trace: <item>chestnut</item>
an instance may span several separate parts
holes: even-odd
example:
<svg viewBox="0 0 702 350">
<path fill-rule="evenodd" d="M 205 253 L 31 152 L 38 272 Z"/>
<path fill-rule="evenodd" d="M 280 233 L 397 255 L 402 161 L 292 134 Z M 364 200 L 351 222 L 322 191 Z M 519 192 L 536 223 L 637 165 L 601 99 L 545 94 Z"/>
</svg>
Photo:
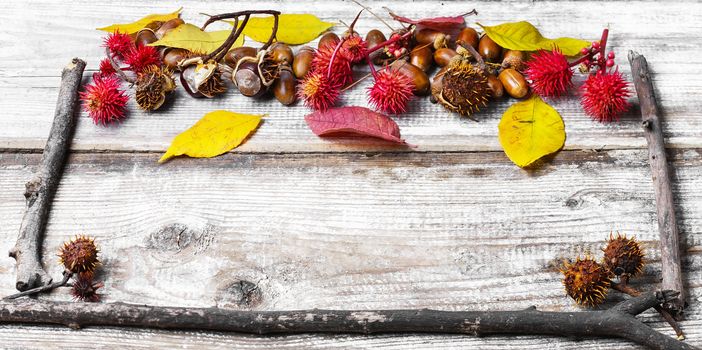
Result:
<svg viewBox="0 0 702 350">
<path fill-rule="evenodd" d="M 458 35 L 456 39 L 457 43 L 461 42 L 467 45 L 471 46 L 477 50 L 479 46 L 479 36 L 476 30 L 470 27 L 466 27 L 461 30 Z"/>
<path fill-rule="evenodd" d="M 176 28 L 182 24 L 184 24 L 184 21 L 180 18 L 175 18 L 170 20 L 163 23 L 158 29 L 155 33 L 155 34 L 159 39 L 164 37 L 167 33 Z"/>
<path fill-rule="evenodd" d="M 529 90 L 529 86 L 527 82 L 522 74 L 516 70 L 512 68 L 508 68 L 501 71 L 498 77 L 504 88 L 505 92 L 514 98 L 520 99 L 526 96 Z"/>
<path fill-rule="evenodd" d="M 413 93 L 416 95 L 427 95 L 430 91 L 430 83 L 429 79 L 427 75 L 424 71 L 417 67 L 405 61 L 400 60 L 393 62 L 390 66 L 391 69 L 397 69 L 403 74 L 411 78 L 414 84 L 414 88 Z"/>
<path fill-rule="evenodd" d="M 237 47 L 230 50 L 226 54 L 224 58 L 225 65 L 226 64 L 232 68 L 235 68 L 240 59 L 244 57 L 256 57 L 258 52 L 256 48 L 245 46 Z"/>
<path fill-rule="evenodd" d="M 163 59 L 164 64 L 170 69 L 175 70 L 178 66 L 179 62 L 186 58 L 190 53 L 188 50 L 180 48 L 168 48 L 165 52 Z"/>
<path fill-rule="evenodd" d="M 439 67 L 443 67 L 448 65 L 451 60 L 454 56 L 458 55 L 456 51 L 450 48 L 443 48 L 436 50 L 433 57 L 435 62 Z"/>
<path fill-rule="evenodd" d="M 249 61 L 244 61 L 239 64 L 238 68 L 233 75 L 232 78 L 242 95 L 249 97 L 258 97 L 262 95 L 266 92 L 267 88 L 263 83 L 258 71 L 258 66 L 255 62 Z"/>
<path fill-rule="evenodd" d="M 272 87 L 274 95 L 279 102 L 284 105 L 289 105 L 293 104 L 296 100 L 296 79 L 293 73 L 291 68 L 287 65 L 283 65 L 280 69 L 278 78 L 275 81 Z"/>
<path fill-rule="evenodd" d="M 427 46 L 422 46 L 416 48 L 410 52 L 410 63 L 419 68 L 425 72 L 429 70 L 432 66 L 433 58 L 433 54 L 431 49 Z"/>
<path fill-rule="evenodd" d="M 135 40 L 135 44 L 139 46 L 145 46 L 154 42 L 158 41 L 158 39 L 153 30 L 146 28 L 144 28 L 139 31 L 136 36 Z"/>
<path fill-rule="evenodd" d="M 276 42 L 269 48 L 268 53 L 274 62 L 279 63 L 287 63 L 288 65 L 292 65 L 294 57 L 292 49 L 287 45 L 283 43 Z"/>
<path fill-rule="evenodd" d="M 315 54 L 314 49 L 308 46 L 303 46 L 305 47 L 300 48 L 295 56 L 293 61 L 292 68 L 294 74 L 296 78 L 301 79 L 305 77 L 311 68 L 313 58 Z"/>
<path fill-rule="evenodd" d="M 337 45 L 340 41 L 340 39 L 338 35 L 332 32 L 326 32 L 320 39 L 318 44 L 318 48 L 321 48 L 327 45 Z"/>
<path fill-rule="evenodd" d="M 494 75 L 490 74 L 487 78 L 487 84 L 491 91 L 491 96 L 495 99 L 499 99 L 503 97 L 504 95 L 504 87 L 502 83 L 498 77 Z"/>
<path fill-rule="evenodd" d="M 494 63 L 498 62 L 502 56 L 502 47 L 495 42 L 487 35 L 483 35 L 479 42 L 478 48 L 478 52 L 486 61 Z"/>
</svg>

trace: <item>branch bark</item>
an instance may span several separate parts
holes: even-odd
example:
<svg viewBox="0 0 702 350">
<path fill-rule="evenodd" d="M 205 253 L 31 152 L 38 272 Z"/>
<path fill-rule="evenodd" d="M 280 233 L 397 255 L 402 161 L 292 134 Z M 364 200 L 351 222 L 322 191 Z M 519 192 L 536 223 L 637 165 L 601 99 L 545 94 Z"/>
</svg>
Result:
<svg viewBox="0 0 702 350">
<path fill-rule="evenodd" d="M 257 334 L 334 333 L 443 333 L 475 335 L 504 334 L 538 334 L 558 336 L 590 337 L 595 336 L 624 338 L 653 349 L 696 349 L 691 345 L 681 342 L 658 332 L 638 320 L 634 316 L 652 307 L 674 299 L 678 293 L 671 291 L 645 293 L 638 297 L 629 299 L 606 311 L 574 312 L 544 312 L 531 308 L 519 311 L 483 311 L 394 310 L 361 311 L 345 310 L 252 311 L 242 311 L 213 308 L 166 307 L 117 303 L 80 303 L 58 302 L 30 299 L 0 300 L 0 322 L 56 324 L 77 328 L 88 326 L 123 326 L 168 329 L 186 329 L 224 331 Z"/>
<path fill-rule="evenodd" d="M 14 247 L 10 250 L 9 255 L 16 259 L 16 288 L 21 292 L 38 286 L 50 284 L 52 280 L 43 268 L 41 262 L 41 247 L 45 228 L 53 196 L 58 186 L 63 170 L 66 156 L 68 153 L 75 124 L 75 115 L 79 105 L 77 98 L 82 76 L 86 63 L 78 58 L 74 58 L 71 63 L 63 69 L 61 86 L 59 92 L 53 124 L 43 153 L 41 162 L 34 176 L 26 185 L 25 197 L 26 201 L 26 209 L 22 221 L 17 241 Z"/>
<path fill-rule="evenodd" d="M 647 62 L 644 56 L 630 50 L 628 57 L 631 66 L 633 78 L 639 101 L 644 132 L 648 145 L 650 165 L 655 192 L 658 223 L 660 238 L 662 277 L 662 289 L 668 289 L 677 291 L 681 294 L 674 300 L 663 305 L 667 309 L 673 312 L 677 318 L 681 318 L 685 305 L 685 292 L 682 280 L 679 234 L 675 216 L 675 209 L 662 128 L 655 94 Z"/>
</svg>

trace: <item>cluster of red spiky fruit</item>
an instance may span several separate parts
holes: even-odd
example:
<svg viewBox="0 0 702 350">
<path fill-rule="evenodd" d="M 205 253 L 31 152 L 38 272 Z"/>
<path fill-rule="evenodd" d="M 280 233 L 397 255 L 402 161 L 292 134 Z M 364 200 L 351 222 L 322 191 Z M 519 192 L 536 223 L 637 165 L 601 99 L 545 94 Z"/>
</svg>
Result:
<svg viewBox="0 0 702 350">
<path fill-rule="evenodd" d="M 546 97 L 559 97 L 565 94 L 572 85 L 573 67 L 580 65 L 580 72 L 589 73 L 588 78 L 581 88 L 582 95 L 581 104 L 585 112 L 596 121 L 603 122 L 610 122 L 618 120 L 620 115 L 630 109 L 628 99 L 631 94 L 625 79 L 615 66 L 615 53 L 611 51 L 605 55 L 608 33 L 608 29 L 604 29 L 601 41 L 595 41 L 588 47 L 582 49 L 580 53 L 582 57 L 571 63 L 556 47 L 551 51 L 542 50 L 532 56 L 531 60 L 526 63 L 527 67 L 525 72 L 531 81 L 531 87 L 538 95 Z"/>
<path fill-rule="evenodd" d="M 366 43 L 358 34 L 353 31 L 353 27 L 357 20 L 358 15 L 347 32 L 346 36 L 339 41 L 333 41 L 317 50 L 312 61 L 312 68 L 298 86 L 298 95 L 308 107 L 324 111 L 334 106 L 344 88 L 353 82 L 352 65 L 365 60 L 369 66 L 375 82 L 368 90 L 369 103 L 376 109 L 382 112 L 394 114 L 399 114 L 407 111 L 407 103 L 411 99 L 414 86 L 413 80 L 396 69 L 384 68 L 378 73 L 374 67 L 369 56 L 373 51 L 390 47 L 401 40 L 405 40 L 412 34 L 411 30 L 402 35 L 395 35 L 385 42 L 369 48 Z"/>
<path fill-rule="evenodd" d="M 126 115 L 126 105 L 129 98 L 124 90 L 120 88 L 123 78 L 117 74 L 117 70 L 124 71 L 130 71 L 137 75 L 147 70 L 151 67 L 161 65 L 161 56 L 155 47 L 143 45 L 136 45 L 128 34 L 117 31 L 108 35 L 104 40 L 103 46 L 105 47 L 108 57 L 100 61 L 99 72 L 93 75 L 93 82 L 85 86 L 85 91 L 80 93 L 83 108 L 96 124 L 105 126 L 114 122 L 118 122 L 124 119 Z M 127 67 L 119 67 L 118 62 L 124 63 Z"/>
<path fill-rule="evenodd" d="M 99 301 L 100 295 L 96 292 L 99 288 L 103 287 L 103 283 L 94 279 L 96 269 L 100 264 L 98 257 L 98 249 L 93 238 L 82 235 L 78 235 L 65 242 L 59 251 L 59 262 L 64 266 L 66 274 L 70 274 L 74 279 L 71 292 L 75 299 L 94 302 Z"/>
</svg>

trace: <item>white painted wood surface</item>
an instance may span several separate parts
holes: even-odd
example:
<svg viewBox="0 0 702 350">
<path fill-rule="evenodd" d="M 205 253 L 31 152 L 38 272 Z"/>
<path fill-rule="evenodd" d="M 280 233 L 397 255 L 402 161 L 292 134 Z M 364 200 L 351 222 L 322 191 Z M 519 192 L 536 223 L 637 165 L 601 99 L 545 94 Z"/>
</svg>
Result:
<svg viewBox="0 0 702 350">
<path fill-rule="evenodd" d="M 260 310 L 314 308 L 359 308 L 516 309 L 535 305 L 545 310 L 577 310 L 576 306 L 564 295 L 556 268 L 562 259 L 588 252 L 597 255 L 603 239 L 613 230 L 633 234 L 645 242 L 650 263 L 638 286 L 654 289 L 659 278 L 654 199 L 642 134 L 634 111 L 620 125 L 606 126 L 589 121 L 573 100 L 554 103 L 565 119 L 568 135 L 565 150 L 537 171 L 520 171 L 504 157 L 497 142 L 496 126 L 506 101 L 486 110 L 478 124 L 447 113 L 425 100 L 414 101 L 411 114 L 397 118 L 403 134 L 418 149 L 389 149 L 381 143 L 348 140 L 332 142 L 315 137 L 302 121 L 307 109 L 246 99 L 231 91 L 223 99 L 194 100 L 180 92 L 169 110 L 148 114 L 130 107 L 131 117 L 119 127 L 100 128 L 81 115 L 71 159 L 55 201 L 47 231 L 44 260 L 51 273 L 58 276 L 55 249 L 71 234 L 86 233 L 96 236 L 103 252 L 106 300 L 165 305 L 213 306 Z M 692 305 L 683 326 L 691 343 L 702 346 L 702 191 L 701 91 L 701 3 L 611 2 L 414 2 L 388 1 L 372 5 L 380 14 L 382 4 L 410 17 L 455 14 L 475 7 L 481 15 L 467 20 L 488 24 L 525 19 L 537 25 L 545 35 L 597 38 L 603 26 L 609 25 L 622 70 L 628 73 L 624 50 L 635 49 L 648 56 L 665 115 L 667 138 L 674 149 L 675 187 L 685 257 L 684 268 Z M 8 250 L 15 240 L 24 205 L 23 187 L 33 170 L 51 124 L 60 68 L 73 56 L 85 57 L 94 71 L 101 53 L 98 26 L 136 19 L 150 12 L 169 12 L 184 5 L 184 18 L 200 23 L 199 12 L 214 13 L 246 8 L 275 8 L 287 13 L 311 12 L 326 20 L 349 20 L 358 9 L 353 3 L 186 1 L 149 4 L 132 0 L 106 3 L 42 1 L 8 3 L 0 14 L 0 121 L 0 251 Z M 637 348 L 618 340 L 572 340 L 547 337 L 474 337 L 430 335 L 256 337 L 222 333 L 100 328 L 73 331 L 56 327 L 1 325 L 2 348 L 40 348 L 56 346 L 57 341 L 67 348 L 386 348 L 574 349 Z M 210 110 L 223 108 L 248 113 L 267 112 L 266 122 L 238 152 L 209 160 L 179 159 L 158 167 L 155 162 L 173 137 Z M 0 259 L 0 296 L 13 292 L 13 259 Z M 365 104 L 364 91 L 359 86 L 346 96 L 346 104 Z M 654 327 L 672 335 L 672 331 L 652 312 L 643 316 Z M 360 32 L 383 26 L 367 15 L 359 23 Z M 70 299 L 64 290 L 44 298 Z M 612 292 L 612 303 L 622 297 Z"/>
</svg>

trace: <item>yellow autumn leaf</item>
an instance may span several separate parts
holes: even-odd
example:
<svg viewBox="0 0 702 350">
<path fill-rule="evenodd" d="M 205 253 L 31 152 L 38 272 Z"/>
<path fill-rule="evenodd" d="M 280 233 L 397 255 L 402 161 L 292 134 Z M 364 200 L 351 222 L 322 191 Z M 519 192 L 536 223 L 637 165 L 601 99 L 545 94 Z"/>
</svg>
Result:
<svg viewBox="0 0 702 350">
<path fill-rule="evenodd" d="M 313 40 L 328 29 L 335 25 L 335 23 L 321 21 L 318 17 L 310 14 L 281 14 L 279 17 L 278 32 L 277 30 L 276 40 L 290 45 L 297 45 L 307 43 Z M 269 38 L 272 31 L 274 20 L 273 16 L 267 17 L 251 17 L 243 32 L 245 35 L 258 42 L 265 43 Z"/>
<path fill-rule="evenodd" d="M 173 157 L 183 155 L 199 158 L 208 158 L 223 154 L 240 145 L 259 125 L 262 115 L 254 115 L 242 114 L 224 110 L 217 110 L 207 114 L 189 129 L 176 136 L 168 149 L 158 162 L 162 163 Z"/>
<path fill-rule="evenodd" d="M 566 138 L 564 122 L 558 112 L 535 94 L 531 98 L 514 104 L 504 113 L 498 127 L 499 141 L 510 160 L 520 167 L 527 167 L 542 157 L 556 152 L 562 148 Z"/>
<path fill-rule="evenodd" d="M 111 33 L 117 31 L 124 33 L 131 34 L 135 33 L 144 28 L 150 23 L 160 21 L 164 22 L 179 17 L 182 7 L 177 10 L 171 13 L 167 14 L 151 14 L 144 17 L 136 21 L 131 23 L 121 24 L 115 24 L 105 27 L 101 28 L 97 28 L 97 30 L 105 31 Z"/>
<path fill-rule="evenodd" d="M 148 45 L 151 46 L 165 46 L 186 49 L 193 52 L 204 53 L 210 53 L 220 46 L 227 38 L 231 32 L 230 30 L 207 32 L 203 31 L 198 27 L 189 23 L 185 23 L 166 33 L 164 37 Z M 244 44 L 244 37 L 240 36 L 236 41 L 232 47 L 238 47 Z"/>
<path fill-rule="evenodd" d="M 523 51 L 536 51 L 541 49 L 548 50 L 558 47 L 566 56 L 574 56 L 578 54 L 582 48 L 589 46 L 590 42 L 578 39 L 565 37 L 554 39 L 549 39 L 542 36 L 538 30 L 533 25 L 526 21 L 499 24 L 495 26 L 484 26 L 478 23 L 489 37 L 498 44 L 504 48 Z"/>
</svg>

